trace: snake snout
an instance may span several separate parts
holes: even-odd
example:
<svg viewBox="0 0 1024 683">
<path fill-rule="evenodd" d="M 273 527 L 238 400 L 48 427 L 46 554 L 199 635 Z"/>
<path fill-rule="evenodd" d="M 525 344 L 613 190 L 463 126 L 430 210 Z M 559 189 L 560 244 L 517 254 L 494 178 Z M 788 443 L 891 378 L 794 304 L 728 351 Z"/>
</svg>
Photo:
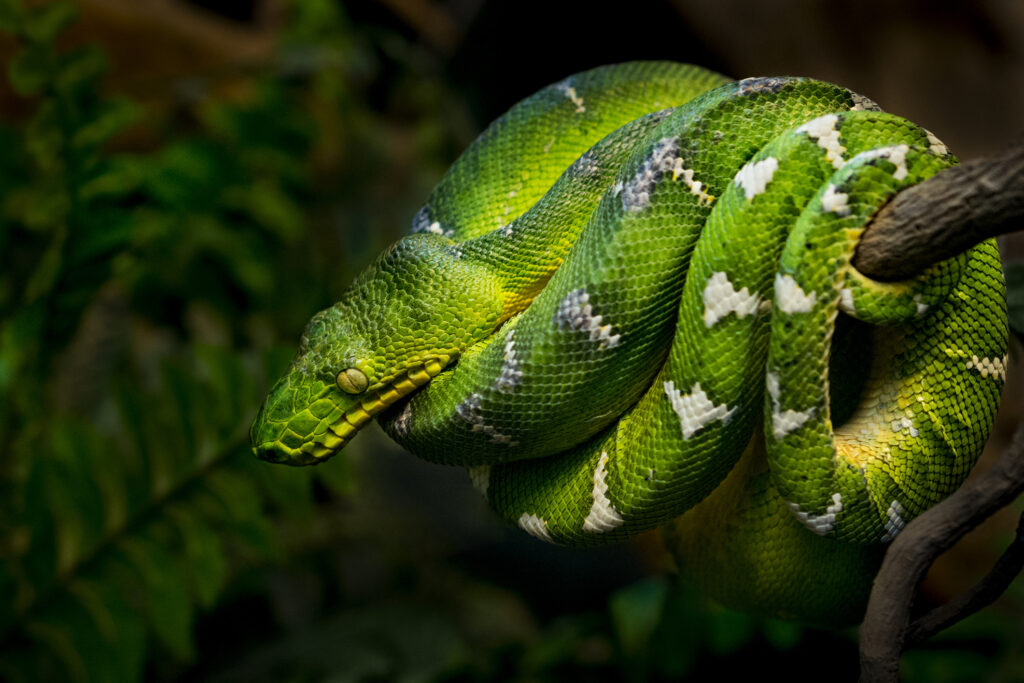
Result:
<svg viewBox="0 0 1024 683">
<path fill-rule="evenodd" d="M 335 387 L 317 379 L 304 376 L 292 377 L 286 375 L 275 386 L 267 396 L 256 415 L 249 432 L 253 455 L 265 461 L 298 466 L 316 464 L 334 455 L 350 438 L 355 429 L 343 420 L 345 405 Z"/>
</svg>

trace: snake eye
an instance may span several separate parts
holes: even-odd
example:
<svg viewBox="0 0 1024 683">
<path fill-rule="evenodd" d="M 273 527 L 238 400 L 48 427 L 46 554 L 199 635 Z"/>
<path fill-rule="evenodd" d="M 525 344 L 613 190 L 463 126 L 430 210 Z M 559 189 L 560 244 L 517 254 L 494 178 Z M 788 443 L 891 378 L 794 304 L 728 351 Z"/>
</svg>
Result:
<svg viewBox="0 0 1024 683">
<path fill-rule="evenodd" d="M 349 394 L 358 394 L 364 392 L 368 385 L 368 380 L 364 373 L 355 368 L 349 368 L 342 371 L 337 375 L 336 380 L 339 387 L 345 392 Z"/>
</svg>

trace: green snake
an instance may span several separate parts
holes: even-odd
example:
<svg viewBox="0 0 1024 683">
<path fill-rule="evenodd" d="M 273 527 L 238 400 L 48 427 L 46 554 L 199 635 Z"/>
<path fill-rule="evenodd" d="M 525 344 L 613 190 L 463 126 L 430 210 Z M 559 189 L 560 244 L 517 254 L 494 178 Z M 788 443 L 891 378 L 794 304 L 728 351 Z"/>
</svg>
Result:
<svg viewBox="0 0 1024 683">
<path fill-rule="evenodd" d="M 393 245 L 357 278 L 338 303 L 311 318 L 292 365 L 268 395 L 250 431 L 255 452 L 262 459 L 296 465 L 319 464 L 340 450 L 373 416 L 409 452 L 435 462 L 464 466 L 499 516 L 547 542 L 593 546 L 661 526 L 681 572 L 720 601 L 752 611 L 828 624 L 856 620 L 886 543 L 917 515 L 958 488 L 976 460 L 991 428 L 1005 375 L 1007 328 L 1003 279 L 997 247 L 990 240 L 903 283 L 876 282 L 850 266 L 859 235 L 877 210 L 898 192 L 957 162 L 935 135 L 836 85 L 803 78 L 752 78 L 734 82 L 695 67 L 663 62 L 637 62 L 592 69 L 542 89 L 493 122 L 452 166 L 413 221 L 413 233 Z"/>
</svg>

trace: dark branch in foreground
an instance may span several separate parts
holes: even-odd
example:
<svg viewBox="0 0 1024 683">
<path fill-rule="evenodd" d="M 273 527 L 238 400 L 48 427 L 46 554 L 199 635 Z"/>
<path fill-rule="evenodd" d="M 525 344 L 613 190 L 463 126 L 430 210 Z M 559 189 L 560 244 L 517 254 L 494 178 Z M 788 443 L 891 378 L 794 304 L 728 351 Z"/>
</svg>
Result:
<svg viewBox="0 0 1024 683">
<path fill-rule="evenodd" d="M 1024 514 L 1019 521 L 1014 540 L 987 575 L 972 588 L 946 604 L 936 608 L 911 623 L 905 635 L 905 646 L 912 646 L 920 643 L 993 602 L 1006 591 L 1012 581 L 1024 568 Z"/>
<path fill-rule="evenodd" d="M 878 212 L 861 237 L 853 262 L 854 266 L 865 275 L 881 281 L 894 281 L 908 278 L 937 262 L 963 252 L 985 239 L 1024 228 L 1024 141 L 1019 140 L 1003 153 L 944 170 L 927 181 L 903 191 Z"/>
<path fill-rule="evenodd" d="M 1015 433 L 1011 446 L 989 470 L 963 485 L 958 491 L 911 522 L 890 546 L 875 582 L 860 630 L 861 683 L 889 683 L 898 681 L 899 658 L 905 646 L 926 638 L 988 604 L 998 597 L 1024 564 L 1024 544 L 1019 526 L 1016 539 L 987 577 L 966 594 L 910 623 L 909 616 L 917 587 L 936 557 L 951 547 L 969 531 L 1000 509 L 1010 504 L 1024 488 L 1024 422 Z"/>
<path fill-rule="evenodd" d="M 994 601 L 1024 567 L 1024 516 L 1019 524 L 1015 539 L 987 576 L 966 593 L 910 622 L 910 614 L 919 585 L 934 560 L 984 520 L 1013 501 L 1024 489 L 1024 422 L 1018 428 L 1010 447 L 990 470 L 963 485 L 956 493 L 913 520 L 890 546 L 875 581 L 860 632 L 861 683 L 894 683 L 898 681 L 900 656 L 906 647 L 919 643 Z M 937 262 L 963 252 L 985 239 L 1024 228 L 1024 137 L 1001 154 L 945 170 L 925 182 L 901 192 L 874 217 L 861 238 L 852 264 L 861 272 L 880 281 L 894 281 L 908 278 Z"/>
</svg>

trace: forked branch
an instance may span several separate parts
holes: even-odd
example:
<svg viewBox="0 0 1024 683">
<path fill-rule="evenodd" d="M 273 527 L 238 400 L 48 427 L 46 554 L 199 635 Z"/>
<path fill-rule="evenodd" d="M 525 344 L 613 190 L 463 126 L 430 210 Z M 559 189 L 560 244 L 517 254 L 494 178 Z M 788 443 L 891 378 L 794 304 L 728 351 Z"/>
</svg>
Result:
<svg viewBox="0 0 1024 683">
<path fill-rule="evenodd" d="M 861 683 L 895 683 L 898 679 L 900 656 L 906 647 L 919 643 L 996 600 L 1024 567 L 1024 516 L 1018 527 L 1016 537 L 988 575 L 969 591 L 911 622 L 911 609 L 920 583 L 936 558 L 988 517 L 1013 502 L 1024 490 L 1024 422 L 1020 424 L 1009 448 L 989 470 L 965 484 L 950 497 L 913 520 L 890 546 L 875 582 L 860 632 Z M 925 182 L 903 191 L 878 213 L 862 237 L 852 264 L 866 275 L 885 282 L 904 279 L 941 260 L 965 251 L 985 239 L 1024 228 L 1024 137 L 1005 152 L 943 171 Z"/>
</svg>

